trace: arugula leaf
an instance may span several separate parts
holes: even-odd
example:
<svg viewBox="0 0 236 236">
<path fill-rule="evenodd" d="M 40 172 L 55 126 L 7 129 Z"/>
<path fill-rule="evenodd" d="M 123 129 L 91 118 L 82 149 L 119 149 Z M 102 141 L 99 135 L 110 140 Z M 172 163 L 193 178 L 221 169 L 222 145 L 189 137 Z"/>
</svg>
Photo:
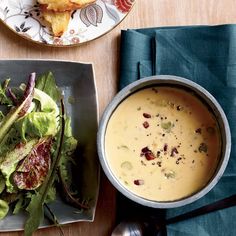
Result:
<svg viewBox="0 0 236 236">
<path fill-rule="evenodd" d="M 53 184 L 49 189 L 47 195 L 46 200 L 45 198 L 45 203 L 49 203 L 54 201 L 56 198 L 56 188 Z"/>
<path fill-rule="evenodd" d="M 35 73 L 32 73 L 30 76 L 27 86 L 25 90 L 24 97 L 22 103 L 18 106 L 14 108 L 5 116 L 0 124 L 0 145 L 3 140 L 5 136 L 8 132 L 16 120 L 21 117 L 25 115 L 29 108 L 31 104 L 33 97 L 34 88 L 35 84 Z"/>
<path fill-rule="evenodd" d="M 0 122 L 3 120 L 4 116 L 5 115 L 1 112 L 3 111 L 0 111 Z"/>
<path fill-rule="evenodd" d="M 3 200 L 0 199 L 0 220 L 4 218 L 7 214 L 9 210 L 9 207 L 7 202 Z"/>
<path fill-rule="evenodd" d="M 25 228 L 24 233 L 25 236 L 31 236 L 36 229 L 37 229 L 43 218 L 44 213 L 44 209 L 43 209 L 46 198 L 48 194 L 48 192 L 54 181 L 57 170 L 61 157 L 61 152 L 62 148 L 65 129 L 65 119 L 64 104 L 62 100 L 61 101 L 62 116 L 61 119 L 61 127 L 59 139 L 57 141 L 57 151 L 54 153 L 56 154 L 53 160 L 53 162 L 49 173 L 47 177 L 42 185 L 39 190 L 39 192 L 37 192 L 33 195 L 29 204 L 26 210 L 29 212 L 29 216 L 25 224 Z"/>
<path fill-rule="evenodd" d="M 42 75 L 37 79 L 36 84 L 36 88 L 46 93 L 47 94 L 56 102 L 60 101 L 61 96 L 61 92 L 59 88 L 57 87 L 54 76 L 52 72 L 48 72 L 48 73 Z"/>
<path fill-rule="evenodd" d="M 59 175 L 61 182 L 63 191 L 63 195 L 66 201 L 77 207 L 85 209 L 89 209 L 89 205 L 85 202 L 82 202 L 78 193 L 72 180 L 72 169 L 73 165 L 77 165 L 76 164 L 71 156 L 74 152 L 76 149 L 77 145 L 77 141 L 72 135 L 71 123 L 71 119 L 67 117 L 65 125 L 65 134 L 63 146 L 62 151 L 62 155 L 59 168 Z"/>
<path fill-rule="evenodd" d="M 60 174 L 62 179 L 69 185 L 71 185 L 71 179 L 72 179 L 69 172 L 70 172 L 70 168 L 69 167 L 71 163 L 74 164 L 75 164 L 73 159 L 71 156 L 71 154 L 73 154 L 77 147 L 78 142 L 72 135 L 71 124 L 70 126 L 71 122 L 70 118 L 67 117 L 65 123 L 65 132 L 63 145 L 62 150 L 61 156 L 62 155 L 59 167 Z"/>
<path fill-rule="evenodd" d="M 18 134 L 16 129 L 12 128 L 11 128 L 7 134 L 6 134 L 4 138 L 0 144 L 0 164 L 3 158 L 6 154 L 8 152 L 14 149 L 17 144 L 20 143 L 20 136 Z"/>
<path fill-rule="evenodd" d="M 19 196 L 19 198 L 16 204 L 15 205 L 13 212 L 14 215 L 18 214 L 20 211 L 21 210 L 23 209 L 24 205 L 24 198 L 22 194 Z"/>
<path fill-rule="evenodd" d="M 3 176 L 2 175 L 1 173 L 0 175 L 0 195 L 2 193 L 5 188 L 5 181 Z"/>
<path fill-rule="evenodd" d="M 9 105 L 13 105 L 11 99 L 8 97 L 6 93 L 7 91 L 10 80 L 11 79 L 7 79 L 1 84 L 0 85 L 0 104 Z"/>
</svg>

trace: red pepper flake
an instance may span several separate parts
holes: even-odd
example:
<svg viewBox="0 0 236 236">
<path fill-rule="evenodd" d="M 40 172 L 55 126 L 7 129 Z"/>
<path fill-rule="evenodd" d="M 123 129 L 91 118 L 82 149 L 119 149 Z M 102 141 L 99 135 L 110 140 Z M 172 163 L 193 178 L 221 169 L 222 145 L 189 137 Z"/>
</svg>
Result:
<svg viewBox="0 0 236 236">
<path fill-rule="evenodd" d="M 134 180 L 134 184 L 139 186 L 140 185 L 144 185 L 144 180 L 138 179 L 136 180 Z"/>
<path fill-rule="evenodd" d="M 143 126 L 146 130 L 149 126 L 149 124 L 146 120 L 143 124 Z"/>
<path fill-rule="evenodd" d="M 143 153 L 143 154 L 147 152 L 150 152 L 150 149 L 148 147 L 144 147 L 143 149 L 142 147 L 141 153 Z"/>
<path fill-rule="evenodd" d="M 176 147 L 174 147 L 173 149 L 172 147 L 171 153 L 171 157 L 174 157 L 176 153 L 177 155 L 179 153 Z"/>
<path fill-rule="evenodd" d="M 148 152 L 144 154 L 145 156 L 145 157 L 148 161 L 151 160 L 155 159 L 155 158 L 154 154 L 150 151 L 151 152 Z"/>
<path fill-rule="evenodd" d="M 143 113 L 143 117 L 147 118 L 151 118 L 151 115 L 147 113 Z"/>
<path fill-rule="evenodd" d="M 142 148 L 140 156 L 145 156 L 146 160 L 152 160 L 156 158 L 152 151 L 147 147 L 143 147 L 145 148 Z"/>
<path fill-rule="evenodd" d="M 166 152 L 168 148 L 168 145 L 166 144 L 164 144 L 164 149 L 163 147 L 164 152 Z"/>
</svg>

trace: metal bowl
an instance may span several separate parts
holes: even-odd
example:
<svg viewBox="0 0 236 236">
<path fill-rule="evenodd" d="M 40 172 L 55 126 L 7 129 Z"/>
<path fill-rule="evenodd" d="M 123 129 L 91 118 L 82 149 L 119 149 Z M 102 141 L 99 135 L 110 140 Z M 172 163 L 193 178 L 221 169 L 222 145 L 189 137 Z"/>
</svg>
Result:
<svg viewBox="0 0 236 236">
<path fill-rule="evenodd" d="M 130 199 L 138 203 L 149 207 L 158 208 L 170 208 L 182 206 L 193 202 L 204 196 L 206 194 L 215 186 L 223 174 L 227 165 L 229 159 L 231 147 L 231 137 L 229 125 L 224 111 L 216 100 L 209 92 L 199 85 L 189 80 L 179 77 L 167 75 L 161 75 L 159 76 L 154 76 L 139 80 L 127 86 L 118 93 L 107 107 L 101 119 L 98 132 L 97 141 L 97 145 L 100 162 L 103 169 L 110 182 L 124 195 Z M 190 196 L 178 200 L 166 202 L 149 200 L 139 196 L 130 191 L 121 184 L 118 179 L 113 173 L 107 161 L 105 153 L 105 134 L 108 123 L 111 116 L 120 103 L 133 93 L 141 89 L 154 86 L 159 86 L 161 85 L 183 88 L 199 97 L 208 107 L 218 122 L 221 138 L 222 145 L 221 150 L 221 154 L 219 162 L 214 175 L 205 187 Z"/>
</svg>

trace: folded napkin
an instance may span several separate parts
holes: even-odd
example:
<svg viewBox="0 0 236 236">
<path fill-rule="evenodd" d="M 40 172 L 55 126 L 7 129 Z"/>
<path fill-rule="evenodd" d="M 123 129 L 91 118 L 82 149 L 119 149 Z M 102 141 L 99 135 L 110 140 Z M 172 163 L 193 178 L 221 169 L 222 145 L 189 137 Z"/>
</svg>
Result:
<svg viewBox="0 0 236 236">
<path fill-rule="evenodd" d="M 217 185 L 206 196 L 188 206 L 167 210 L 167 218 L 180 214 L 234 194 L 236 194 L 236 25 L 221 25 L 219 26 L 197 26 L 175 27 L 153 28 L 122 31 L 121 44 L 120 89 L 134 81 L 148 76 L 164 74 L 181 76 L 194 81 L 205 88 L 216 98 L 223 108 L 229 121 L 232 137 L 232 148 L 230 160 L 226 170 L 223 176 Z M 190 235 L 203 236 L 222 235 L 226 236 L 236 235 L 236 228 L 235 224 L 236 214 L 236 208 L 232 207 L 192 219 L 167 226 L 167 232 L 168 236 L 185 236 Z"/>
</svg>

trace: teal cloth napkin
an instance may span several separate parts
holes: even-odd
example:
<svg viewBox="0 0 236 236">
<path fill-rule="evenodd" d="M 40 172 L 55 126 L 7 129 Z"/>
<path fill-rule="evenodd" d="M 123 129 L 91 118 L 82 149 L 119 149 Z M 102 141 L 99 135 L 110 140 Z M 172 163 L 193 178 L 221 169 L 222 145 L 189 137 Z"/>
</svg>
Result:
<svg viewBox="0 0 236 236">
<path fill-rule="evenodd" d="M 236 194 L 236 25 L 222 25 L 218 26 L 197 26 L 175 27 L 153 28 L 122 31 L 121 44 L 120 89 L 132 82 L 141 78 L 154 75 L 164 74 L 181 76 L 194 81 L 205 88 L 216 98 L 223 108 L 229 121 L 232 137 L 232 149 L 229 163 L 223 176 L 217 185 L 205 196 L 201 199 L 187 206 L 168 210 L 167 217 L 171 217 L 188 211 L 220 199 Z M 213 236 L 229 236 L 236 235 L 236 207 L 220 210 L 220 211 L 168 226 L 167 229 L 168 236 Z"/>
</svg>

